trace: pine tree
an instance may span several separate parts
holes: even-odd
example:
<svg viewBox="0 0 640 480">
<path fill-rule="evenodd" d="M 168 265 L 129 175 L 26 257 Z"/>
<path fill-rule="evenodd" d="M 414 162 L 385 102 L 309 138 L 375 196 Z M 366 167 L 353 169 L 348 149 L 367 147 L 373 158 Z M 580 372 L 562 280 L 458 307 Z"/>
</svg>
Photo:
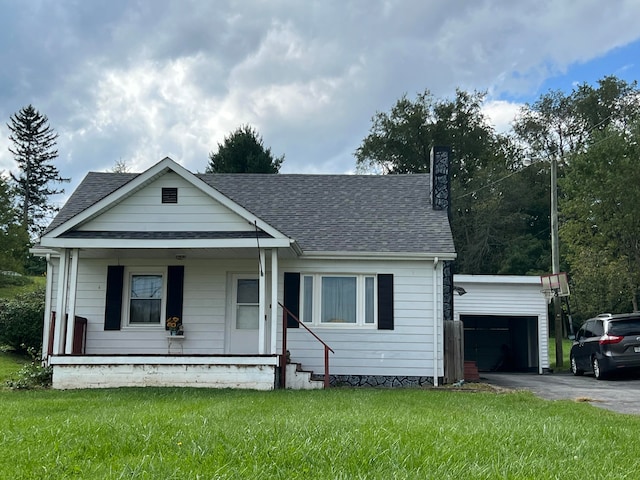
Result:
<svg viewBox="0 0 640 480">
<path fill-rule="evenodd" d="M 13 148 L 9 146 L 9 151 L 13 154 L 19 169 L 18 175 L 11 174 L 21 214 L 21 221 L 23 228 L 31 234 L 38 235 L 44 227 L 43 220 L 51 214 L 55 213 L 59 209 L 50 203 L 49 196 L 64 193 L 63 189 L 57 190 L 49 186 L 50 182 L 60 183 L 70 181 L 61 177 L 57 167 L 50 163 L 59 155 L 55 145 L 58 135 L 48 124 L 48 119 L 45 115 L 38 112 L 32 105 L 28 105 L 10 117 L 10 121 L 7 125 L 11 133 L 8 138 L 13 142 Z"/>
<path fill-rule="evenodd" d="M 218 143 L 218 151 L 209 155 L 210 160 L 206 169 L 206 173 L 278 173 L 281 165 L 284 160 L 284 155 L 275 159 L 270 148 L 265 148 L 262 138 L 254 128 L 248 125 L 242 125 L 224 139 L 223 144 Z"/>
</svg>

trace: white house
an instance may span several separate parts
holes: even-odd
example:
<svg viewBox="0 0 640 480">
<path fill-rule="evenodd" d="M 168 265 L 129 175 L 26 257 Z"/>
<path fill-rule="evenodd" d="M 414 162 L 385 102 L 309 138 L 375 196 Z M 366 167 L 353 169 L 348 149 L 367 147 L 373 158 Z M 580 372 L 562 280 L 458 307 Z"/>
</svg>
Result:
<svg viewBox="0 0 640 480">
<path fill-rule="evenodd" d="M 327 351 L 331 383 L 404 385 L 438 383 L 443 374 L 442 326 L 452 283 L 445 273 L 455 254 L 448 218 L 448 150 L 434 152 L 436 187 L 432 188 L 430 175 L 323 175 L 193 174 L 167 157 L 141 174 L 89 172 L 43 235 L 35 252 L 47 258 L 46 308 L 43 351 L 53 370 L 53 388 L 72 388 L 162 385 L 272 389 L 284 384 L 295 389 L 318 386 L 294 367 L 323 376 Z M 172 326 L 181 327 L 181 335 L 172 335 Z M 288 309 L 284 329 L 282 304 Z"/>
</svg>

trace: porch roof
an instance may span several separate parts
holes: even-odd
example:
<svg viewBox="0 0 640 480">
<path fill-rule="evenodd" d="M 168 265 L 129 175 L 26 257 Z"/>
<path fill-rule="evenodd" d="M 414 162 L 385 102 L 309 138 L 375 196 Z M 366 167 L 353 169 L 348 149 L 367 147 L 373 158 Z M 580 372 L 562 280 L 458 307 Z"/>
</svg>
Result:
<svg viewBox="0 0 640 480">
<path fill-rule="evenodd" d="M 195 174 L 202 181 L 279 231 L 296 241 L 304 253 L 388 253 L 429 254 L 454 256 L 455 249 L 446 211 L 433 211 L 430 198 L 430 176 L 426 174 L 396 175 L 309 175 L 287 174 Z M 45 234 L 62 225 L 142 174 L 122 173 L 90 172 L 81 183 L 47 229 Z M 60 235 L 69 238 L 126 238 L 157 239 L 166 234 L 175 240 L 200 238 L 204 235 L 226 235 L 230 232 L 83 232 L 71 230 Z"/>
</svg>

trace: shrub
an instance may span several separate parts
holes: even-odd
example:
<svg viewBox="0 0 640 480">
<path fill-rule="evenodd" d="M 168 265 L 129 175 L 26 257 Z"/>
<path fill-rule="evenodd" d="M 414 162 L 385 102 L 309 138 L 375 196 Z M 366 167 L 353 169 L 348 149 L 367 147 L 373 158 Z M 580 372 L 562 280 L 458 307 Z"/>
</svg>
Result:
<svg viewBox="0 0 640 480">
<path fill-rule="evenodd" d="M 23 286 L 31 284 L 33 281 L 30 277 L 17 274 L 13 274 L 13 272 L 0 272 L 0 287 L 13 286 Z"/>
<path fill-rule="evenodd" d="M 21 294 L 12 299 L 0 299 L 0 344 L 5 344 L 20 352 L 27 352 L 29 348 L 40 349 L 42 344 L 42 335 L 44 315 L 44 290 L 40 289 L 35 291 Z"/>
<path fill-rule="evenodd" d="M 11 389 L 31 389 L 41 387 L 45 388 L 51 386 L 53 369 L 49 366 L 43 366 L 41 360 L 41 353 L 33 348 L 28 348 L 27 350 L 32 359 L 30 363 L 25 364 L 15 375 L 14 377 L 6 382 Z"/>
</svg>

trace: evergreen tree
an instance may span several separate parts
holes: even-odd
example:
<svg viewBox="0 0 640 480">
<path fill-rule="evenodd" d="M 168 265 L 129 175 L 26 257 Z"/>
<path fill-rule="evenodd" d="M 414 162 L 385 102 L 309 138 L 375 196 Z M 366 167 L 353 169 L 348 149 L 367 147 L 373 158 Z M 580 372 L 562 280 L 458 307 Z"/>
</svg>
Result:
<svg viewBox="0 0 640 480">
<path fill-rule="evenodd" d="M 7 125 L 10 131 L 9 139 L 13 142 L 13 148 L 9 146 L 9 151 L 13 154 L 19 169 L 18 175 L 11 174 L 20 210 L 22 227 L 31 234 L 38 235 L 44 227 L 43 222 L 47 217 L 59 209 L 50 203 L 49 196 L 65 192 L 61 189 L 57 190 L 49 186 L 51 182 L 62 183 L 70 180 L 61 177 L 57 167 L 51 163 L 58 155 L 56 147 L 57 134 L 48 124 L 48 118 L 36 110 L 32 105 L 28 105 L 10 117 L 10 121 Z"/>
<path fill-rule="evenodd" d="M 8 183 L 0 171 L 0 270 L 16 271 L 22 273 L 24 261 L 28 254 L 28 250 L 29 242 L 26 234 L 17 221 L 18 217 L 14 204 L 13 194 Z"/>
<path fill-rule="evenodd" d="M 264 147 L 262 138 L 253 127 L 244 124 L 225 138 L 223 143 L 218 145 L 218 151 L 209 155 L 210 160 L 206 169 L 206 173 L 278 173 L 281 165 L 284 160 L 284 155 L 275 159 L 270 148 Z"/>
</svg>

